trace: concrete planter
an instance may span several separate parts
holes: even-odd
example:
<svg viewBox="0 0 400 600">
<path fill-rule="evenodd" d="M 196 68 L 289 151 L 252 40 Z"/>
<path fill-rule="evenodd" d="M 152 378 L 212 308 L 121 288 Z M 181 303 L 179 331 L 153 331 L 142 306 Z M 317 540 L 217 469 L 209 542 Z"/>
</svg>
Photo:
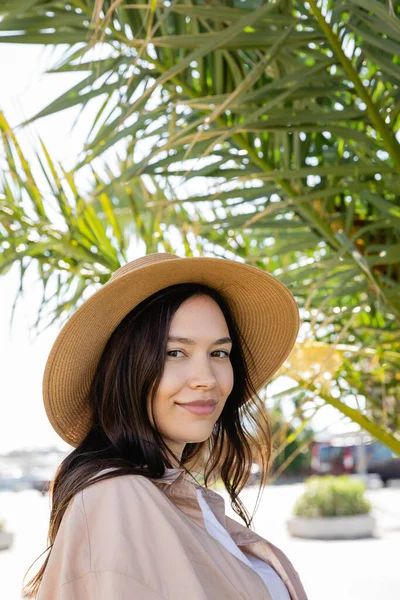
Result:
<svg viewBox="0 0 400 600">
<path fill-rule="evenodd" d="M 11 545 L 12 545 L 14 536 L 13 533 L 1 530 L 0 531 L 0 550 L 8 549 Z"/>
<path fill-rule="evenodd" d="M 369 514 L 364 514 L 355 516 L 337 517 L 311 518 L 306 518 L 294 516 L 287 521 L 287 528 L 291 536 L 296 537 L 314 539 L 354 539 L 368 537 L 372 537 L 376 522 L 374 518 Z"/>
</svg>

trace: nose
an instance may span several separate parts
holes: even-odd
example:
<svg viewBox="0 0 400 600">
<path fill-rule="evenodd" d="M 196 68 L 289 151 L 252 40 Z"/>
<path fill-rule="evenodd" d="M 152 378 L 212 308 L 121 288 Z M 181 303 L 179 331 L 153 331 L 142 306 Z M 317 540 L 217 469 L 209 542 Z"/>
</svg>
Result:
<svg viewBox="0 0 400 600">
<path fill-rule="evenodd" d="M 192 366 L 194 367 L 190 378 L 189 385 L 190 388 L 195 389 L 203 388 L 204 389 L 213 389 L 217 384 L 217 380 L 210 364 L 206 358 L 205 360 L 199 360 Z"/>
</svg>

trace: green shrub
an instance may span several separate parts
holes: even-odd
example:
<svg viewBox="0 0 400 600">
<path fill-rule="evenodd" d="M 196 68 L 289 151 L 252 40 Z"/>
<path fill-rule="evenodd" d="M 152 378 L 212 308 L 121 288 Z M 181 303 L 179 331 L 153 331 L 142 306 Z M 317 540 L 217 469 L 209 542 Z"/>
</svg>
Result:
<svg viewBox="0 0 400 600">
<path fill-rule="evenodd" d="M 293 511 L 294 515 L 307 518 L 326 517 L 335 517 L 359 515 L 369 513 L 372 507 L 371 503 L 364 497 L 365 486 L 362 481 L 353 479 L 346 475 L 341 476 L 325 476 L 321 477 L 313 476 L 306 480 L 306 488 L 303 494 L 298 498 Z"/>
<path fill-rule="evenodd" d="M 5 527 L 5 521 L 1 519 L 0 520 L 0 533 Z"/>
</svg>

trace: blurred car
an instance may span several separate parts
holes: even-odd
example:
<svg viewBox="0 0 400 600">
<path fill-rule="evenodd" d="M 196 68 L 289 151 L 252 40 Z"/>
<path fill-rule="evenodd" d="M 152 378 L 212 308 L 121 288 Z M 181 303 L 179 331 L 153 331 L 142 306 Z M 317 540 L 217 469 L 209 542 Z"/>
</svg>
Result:
<svg viewBox="0 0 400 600">
<path fill-rule="evenodd" d="M 371 441 L 364 443 L 365 460 L 363 465 L 360 462 L 362 455 L 360 451 L 359 444 L 347 443 L 343 440 L 332 440 L 328 442 L 315 442 L 312 449 L 312 462 L 311 460 L 312 473 L 316 475 L 331 474 L 335 475 L 359 473 L 362 466 L 367 474 L 377 474 L 381 479 L 383 485 L 387 485 L 388 479 L 400 479 L 400 458 L 392 451 L 388 447 L 377 441 Z"/>
<path fill-rule="evenodd" d="M 36 490 L 40 492 L 43 496 L 49 492 L 50 484 L 50 480 L 47 478 L 35 478 L 31 480 L 31 488 Z"/>
<path fill-rule="evenodd" d="M 51 481 L 54 475 L 53 472 L 48 469 L 38 468 L 34 468 L 26 477 L 31 489 L 35 489 L 44 495 L 44 494 L 48 493 Z"/>
<path fill-rule="evenodd" d="M 7 470 L 3 469 L 0 473 L 0 491 L 7 491 L 18 492 L 31 489 L 34 489 L 45 495 L 49 490 L 50 483 L 53 475 L 47 470 L 35 469 L 28 473 L 22 474 L 19 469 Z"/>
</svg>

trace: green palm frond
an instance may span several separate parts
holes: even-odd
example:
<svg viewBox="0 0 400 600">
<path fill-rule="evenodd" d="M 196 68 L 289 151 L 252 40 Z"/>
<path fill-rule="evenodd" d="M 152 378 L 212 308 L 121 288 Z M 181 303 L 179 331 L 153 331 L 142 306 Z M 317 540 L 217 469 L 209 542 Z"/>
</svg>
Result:
<svg viewBox="0 0 400 600">
<path fill-rule="evenodd" d="M 130 187 L 124 186 L 122 190 L 116 185 L 111 193 L 96 193 L 96 188 L 104 186 L 104 181 L 92 166 L 92 188 L 84 197 L 77 188 L 74 172 L 67 172 L 52 159 L 44 143 L 39 139 L 40 152 L 35 153 L 40 172 L 35 175 L 4 115 L 0 111 L 0 132 L 8 168 L 0 178 L 0 273 L 5 273 L 15 262 L 20 265 L 21 280 L 19 294 L 23 289 L 23 280 L 30 265 L 35 265 L 43 285 L 43 295 L 35 327 L 42 325 L 46 327 L 55 321 L 65 321 L 85 297 L 88 288 L 105 283 L 113 272 L 128 260 L 128 251 L 132 244 L 144 244 L 147 252 L 155 252 L 161 249 L 173 251 L 176 241 L 171 243 L 170 226 L 177 228 L 187 253 L 193 252 L 193 245 L 186 240 L 185 227 L 187 212 L 182 208 L 173 209 L 165 204 L 165 193 L 156 185 L 156 194 L 150 195 L 142 180 L 132 180 Z M 163 207 L 156 210 L 149 204 L 149 198 L 161 198 Z M 47 183 L 48 191 L 38 181 L 44 179 Z"/>
</svg>

